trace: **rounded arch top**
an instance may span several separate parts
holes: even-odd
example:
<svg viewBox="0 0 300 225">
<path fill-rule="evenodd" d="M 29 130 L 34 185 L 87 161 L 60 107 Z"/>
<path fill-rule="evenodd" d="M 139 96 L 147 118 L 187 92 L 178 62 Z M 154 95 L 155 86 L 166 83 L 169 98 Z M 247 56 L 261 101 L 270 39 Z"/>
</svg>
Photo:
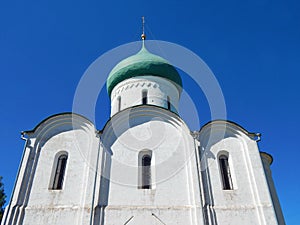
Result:
<svg viewBox="0 0 300 225">
<path fill-rule="evenodd" d="M 203 125 L 199 131 L 199 137 L 203 136 L 207 138 L 211 134 L 216 133 L 220 133 L 220 138 L 223 138 L 227 136 L 231 136 L 240 137 L 242 136 L 250 139 L 256 141 L 260 141 L 261 135 L 260 133 L 255 132 L 250 132 L 240 125 L 232 121 L 226 120 L 213 120 Z"/>
<path fill-rule="evenodd" d="M 51 137 L 55 135 L 66 131 L 77 130 L 84 130 L 85 132 L 92 133 L 96 133 L 96 129 L 94 125 L 90 120 L 83 116 L 75 113 L 67 112 L 66 113 L 62 113 L 53 115 L 48 117 L 39 123 L 34 129 L 27 131 L 21 131 L 22 135 L 26 135 L 29 138 L 37 138 L 35 139 L 39 141 L 41 140 L 46 141 Z"/>
</svg>

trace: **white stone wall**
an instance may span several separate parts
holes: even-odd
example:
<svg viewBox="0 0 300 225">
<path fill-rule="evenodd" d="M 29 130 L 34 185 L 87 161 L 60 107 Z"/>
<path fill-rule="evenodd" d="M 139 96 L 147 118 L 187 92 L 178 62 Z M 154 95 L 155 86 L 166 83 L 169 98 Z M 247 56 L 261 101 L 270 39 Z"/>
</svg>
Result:
<svg viewBox="0 0 300 225">
<path fill-rule="evenodd" d="M 278 223 L 284 225 L 285 223 L 284 218 L 280 204 L 275 187 L 272 176 L 271 168 L 270 167 L 272 163 L 272 157 L 268 154 L 264 152 L 262 152 L 260 153 L 263 165 L 267 180 L 268 184 L 268 185 L 272 199 L 273 205 L 275 210 Z"/>
<path fill-rule="evenodd" d="M 25 152 L 25 157 L 23 161 L 11 203 L 8 210 L 8 215 L 3 224 L 8 225 L 16 224 L 29 225 L 54 224 L 58 225 L 73 224 L 88 224 L 91 212 L 93 188 L 95 177 L 96 162 L 99 140 L 96 136 L 95 128 L 89 121 L 80 116 L 69 114 L 62 114 L 50 118 L 43 122 L 31 132 L 27 132 L 28 140 Z M 56 154 L 62 151 L 67 152 L 68 156 L 63 186 L 62 190 L 51 190 L 51 176 L 56 167 L 53 162 Z"/>
<path fill-rule="evenodd" d="M 178 111 L 178 104 L 180 95 L 178 89 L 174 83 L 166 79 L 160 77 L 154 76 L 146 75 L 128 79 L 121 82 L 112 90 L 111 97 L 111 116 L 117 113 L 119 107 L 118 98 L 121 98 L 121 110 L 123 110 L 133 106 L 140 105 L 142 104 L 142 91 L 147 90 L 148 94 L 148 103 L 146 104 L 159 106 L 167 109 L 167 96 L 169 96 L 171 104 L 171 111 L 176 112 Z"/>
<path fill-rule="evenodd" d="M 156 107 L 149 105 L 141 105 L 136 107 L 125 109 L 113 116 L 101 132 L 96 132 L 94 124 L 79 115 L 69 114 L 54 115 L 42 122 L 32 131 L 27 133 L 27 140 L 21 165 L 11 202 L 7 208 L 1 225 L 30 225 L 53 224 L 57 225 L 74 224 L 113 225 L 118 224 L 139 225 L 168 224 L 189 225 L 220 224 L 225 225 L 246 224 L 284 224 L 283 216 L 276 218 L 276 211 L 281 213 L 279 202 L 272 201 L 269 187 L 272 181 L 268 165 L 263 166 L 257 143 L 256 135 L 248 132 L 236 124 L 225 121 L 213 121 L 206 125 L 198 132 L 191 133 L 185 123 L 174 113 L 161 107 Z M 63 190 L 51 190 L 51 177 L 53 173 L 55 156 L 61 151 L 69 153 L 64 182 Z M 152 157 L 151 173 L 152 177 L 152 189 L 143 189 L 139 188 L 139 153 L 144 150 L 151 151 Z M 233 186 L 233 190 L 223 190 L 218 156 L 225 151 L 228 156 Z M 272 192 L 276 194 L 273 186 Z"/>
<path fill-rule="evenodd" d="M 231 224 L 278 224 L 275 213 L 261 160 L 254 134 L 249 133 L 238 126 L 232 123 L 224 121 L 215 121 L 201 129 L 199 138 L 201 145 L 201 151 L 203 171 L 203 184 L 207 207 L 207 217 L 211 218 L 210 220 L 222 225 Z M 226 151 L 229 156 L 229 163 L 233 184 L 233 190 L 223 190 L 219 161 L 218 158 L 219 154 Z"/>
<path fill-rule="evenodd" d="M 189 130 L 181 119 L 173 113 L 167 110 L 150 106 L 141 106 L 131 109 L 125 110 L 115 115 L 105 128 L 102 137 L 109 161 L 106 167 L 108 171 L 106 174 L 110 179 L 108 194 L 108 198 L 102 203 L 105 208 L 104 224 L 125 224 L 127 220 L 131 221 L 127 224 L 184 224 L 188 225 L 203 224 L 200 188 L 199 187 L 199 178 L 197 174 L 197 166 L 195 158 L 195 149 L 194 140 Z M 138 176 L 139 169 L 138 164 L 138 156 L 139 152 L 146 149 L 152 151 L 152 157 L 153 161 L 152 170 L 152 189 L 139 189 Z"/>
</svg>

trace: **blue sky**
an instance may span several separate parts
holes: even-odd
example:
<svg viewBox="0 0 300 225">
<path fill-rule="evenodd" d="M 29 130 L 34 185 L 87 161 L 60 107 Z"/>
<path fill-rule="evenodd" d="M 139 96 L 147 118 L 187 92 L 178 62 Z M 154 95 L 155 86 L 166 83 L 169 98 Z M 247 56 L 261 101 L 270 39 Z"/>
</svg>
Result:
<svg viewBox="0 0 300 225">
<path fill-rule="evenodd" d="M 226 102 L 228 119 L 241 125 L 249 131 L 262 133 L 262 139 L 259 145 L 261 150 L 271 153 L 275 159 L 272 168 L 275 183 L 287 224 L 297 224 L 300 218 L 298 207 L 300 200 L 300 180 L 297 174 L 300 155 L 297 143 L 300 118 L 299 72 L 300 56 L 300 3 L 294 0 L 208 1 L 86 1 L 18 1 L 14 0 L 0 2 L 0 70 L 2 82 L 0 92 L 1 100 L 0 115 L 2 127 L 1 132 L 1 144 L 0 173 L 4 178 L 6 193 L 10 196 L 21 157 L 24 143 L 20 138 L 20 131 L 31 129 L 47 116 L 62 112 L 71 111 L 74 92 L 83 73 L 94 60 L 105 52 L 122 44 L 139 40 L 141 29 L 141 16 L 146 16 L 146 31 L 148 39 L 154 39 L 172 42 L 187 47 L 201 57 L 213 71 L 221 86 Z M 103 104 L 97 107 L 97 128 L 101 129 L 109 115 L 107 97 L 104 89 L 98 98 L 104 99 Z M 208 107 L 201 93 L 199 93 L 199 107 L 201 125 L 209 121 Z M 190 91 L 197 95 L 196 89 Z"/>
</svg>

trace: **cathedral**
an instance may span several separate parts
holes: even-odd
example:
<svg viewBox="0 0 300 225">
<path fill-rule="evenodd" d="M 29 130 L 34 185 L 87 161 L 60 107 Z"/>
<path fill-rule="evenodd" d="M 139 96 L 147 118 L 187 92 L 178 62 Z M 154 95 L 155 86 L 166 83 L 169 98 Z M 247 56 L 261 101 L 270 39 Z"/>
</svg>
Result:
<svg viewBox="0 0 300 225">
<path fill-rule="evenodd" d="M 163 58 L 148 51 L 143 33 L 140 51 L 118 63 L 111 71 L 106 81 L 107 91 L 111 101 L 111 115 L 102 130 L 98 130 L 93 122 L 81 115 L 74 113 L 62 113 L 51 116 L 40 122 L 33 130 L 22 132 L 22 137 L 25 142 L 24 151 L 10 202 L 6 208 L 1 225 L 151 225 L 266 225 L 285 224 L 280 205 L 273 182 L 270 167 L 274 158 L 269 154 L 258 149 L 259 133 L 251 133 L 236 123 L 225 120 L 214 120 L 204 125 L 197 131 L 191 131 L 178 113 L 179 102 L 183 86 L 182 78 L 176 68 Z"/>
</svg>

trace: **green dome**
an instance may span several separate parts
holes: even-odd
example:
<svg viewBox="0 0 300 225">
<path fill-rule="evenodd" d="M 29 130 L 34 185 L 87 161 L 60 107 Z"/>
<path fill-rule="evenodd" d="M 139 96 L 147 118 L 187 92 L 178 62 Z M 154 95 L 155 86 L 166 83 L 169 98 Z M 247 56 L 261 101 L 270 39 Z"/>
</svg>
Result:
<svg viewBox="0 0 300 225">
<path fill-rule="evenodd" d="M 113 68 L 108 77 L 107 82 L 107 91 L 110 97 L 113 88 L 120 82 L 129 78 L 146 75 L 158 76 L 172 81 L 178 85 L 179 92 L 181 92 L 182 86 L 182 81 L 180 76 L 176 69 L 171 65 L 166 60 L 159 56 L 155 55 L 151 53 L 143 46 L 141 50 L 136 54 L 125 59 L 120 62 Z"/>
</svg>

